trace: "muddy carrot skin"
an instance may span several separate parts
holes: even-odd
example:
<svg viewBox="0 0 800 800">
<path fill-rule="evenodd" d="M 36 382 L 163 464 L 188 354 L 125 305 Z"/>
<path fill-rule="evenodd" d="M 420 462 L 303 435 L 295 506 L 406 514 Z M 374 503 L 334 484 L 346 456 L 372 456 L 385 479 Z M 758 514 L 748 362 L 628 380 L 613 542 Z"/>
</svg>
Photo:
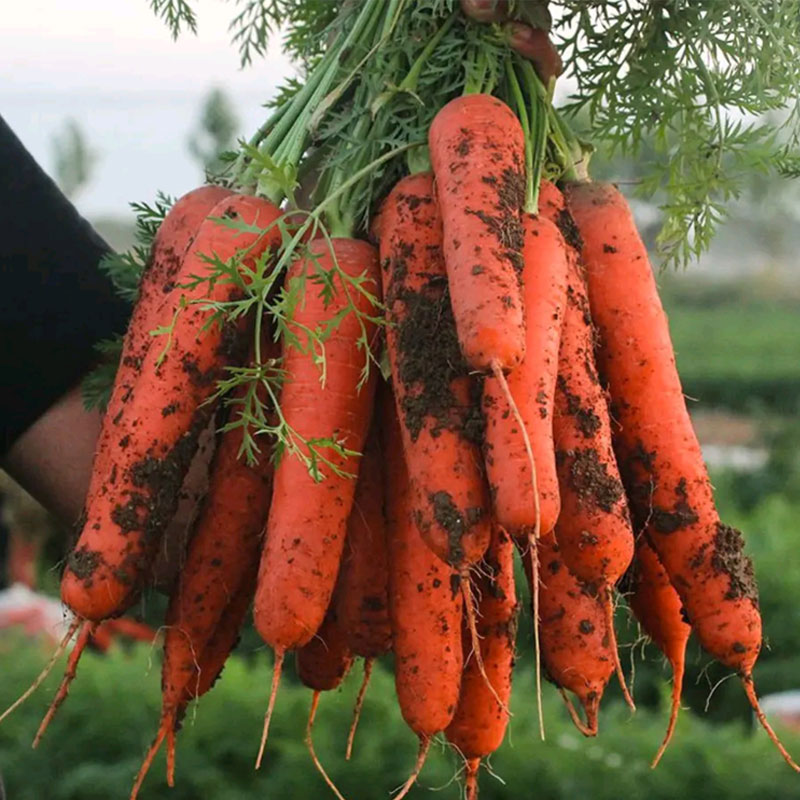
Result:
<svg viewBox="0 0 800 800">
<path fill-rule="evenodd" d="M 360 456 L 341 456 L 328 447 L 325 455 L 346 474 L 337 475 L 323 466 L 324 480 L 316 482 L 298 456 L 286 456 L 276 467 L 271 507 L 261 561 L 254 616 L 257 629 L 265 641 L 279 653 L 305 645 L 318 630 L 329 605 L 339 569 L 356 483 L 351 476 L 359 473 Z M 325 387 L 320 385 L 320 370 L 312 351 L 284 346 L 284 369 L 291 378 L 283 384 L 280 403 L 286 423 L 306 440 L 334 437 L 359 455 L 363 450 L 372 414 L 375 370 L 367 383 L 359 388 L 366 353 L 356 346 L 362 330 L 354 313 L 350 312 L 325 342 L 328 369 Z M 350 239 L 333 239 L 333 247 L 340 270 L 354 277 L 367 274 L 366 286 L 373 295 L 379 295 L 379 275 L 376 252 L 368 243 Z M 335 277 L 336 296 L 329 302 L 318 294 L 315 284 L 307 280 L 305 298 L 290 323 L 302 338 L 301 325 L 313 329 L 346 307 L 346 294 L 340 277 Z M 309 245 L 318 255 L 318 267 L 330 271 L 335 265 L 326 241 L 316 240 Z M 315 269 L 314 262 L 297 261 L 289 270 L 288 282 Z M 358 292 L 354 299 L 363 314 L 375 314 L 371 301 Z M 376 347 L 376 326 L 366 322 L 368 339 Z"/>
<path fill-rule="evenodd" d="M 439 557 L 459 570 L 479 561 L 488 546 L 490 535 L 489 502 L 478 443 L 483 426 L 466 365 L 461 357 L 449 301 L 447 276 L 442 255 L 441 219 L 433 195 L 433 176 L 428 172 L 401 179 L 383 204 L 378 234 L 387 311 L 387 344 L 405 456 L 415 489 L 414 515 L 424 539 Z"/>
<path fill-rule="evenodd" d="M 145 355 L 155 340 L 157 348 L 159 340 L 150 333 L 162 324 L 161 313 L 168 296 L 174 287 L 176 276 L 201 224 L 219 202 L 233 194 L 231 190 L 216 186 L 203 186 L 191 191 L 177 200 L 165 217 L 154 238 L 149 261 L 141 279 L 138 297 L 129 322 L 112 393 L 105 414 L 112 420 L 122 411 L 135 387 Z M 93 467 L 92 482 L 101 481 L 107 476 L 112 464 L 110 460 L 116 453 L 116 442 L 102 435 L 98 441 Z"/>
<path fill-rule="evenodd" d="M 570 569 L 577 578 L 600 589 L 614 586 L 630 564 L 633 554 L 634 542 L 628 507 L 612 445 L 610 420 L 605 395 L 595 368 L 593 331 L 583 276 L 577 260 L 573 258 L 569 264 L 567 298 L 561 342 L 554 423 L 554 434 L 562 508 L 558 529 L 558 540 L 562 556 Z"/>
<path fill-rule="evenodd" d="M 520 364 L 525 352 L 524 317 L 519 278 L 522 268 L 521 254 L 523 239 L 520 212 L 524 199 L 524 136 L 519 120 L 507 105 L 490 95 L 474 94 L 455 98 L 439 111 L 430 128 L 429 144 L 444 232 L 444 254 L 457 333 L 463 354 L 471 369 L 489 373 L 495 363 L 505 372 Z"/>
<path fill-rule="evenodd" d="M 402 453 L 402 441 L 391 398 L 382 396 L 384 451 L 387 465 L 386 516 L 390 559 L 389 594 L 395 661 L 395 684 L 401 712 L 405 721 L 421 740 L 426 740 L 448 727 L 457 708 L 463 663 L 462 646 L 462 596 L 449 568 L 425 545 L 413 520 L 412 489 Z"/>
<path fill-rule="evenodd" d="M 573 692 L 578 698 L 585 711 L 586 723 L 582 723 L 568 705 L 574 721 L 583 734 L 591 737 L 597 733 L 599 704 L 606 685 L 614 670 L 614 657 L 608 632 L 606 614 L 601 600 L 578 581 L 569 571 L 556 543 L 559 525 L 554 532 L 542 537 L 538 543 L 541 572 L 539 587 L 540 630 L 542 659 L 547 675 L 558 687 Z M 527 577 L 530 584 L 530 559 L 523 558 Z"/>
<path fill-rule="evenodd" d="M 545 217 L 525 214 L 523 218 L 524 238 L 523 294 L 526 318 L 526 354 L 521 364 L 508 375 L 507 384 L 527 430 L 535 466 L 535 483 L 538 493 L 539 533 L 546 533 L 553 529 L 560 511 L 560 498 L 553 437 L 553 419 L 555 388 L 559 363 L 558 355 L 566 292 L 567 266 L 567 247 L 557 227 Z M 490 375 L 484 378 L 482 403 L 486 425 L 484 444 L 484 456 L 496 520 L 508 531 L 523 540 L 534 533 L 537 523 L 537 503 L 533 491 L 534 482 L 526 449 L 517 422 L 497 377 Z"/>
<path fill-rule="evenodd" d="M 203 403 L 211 396 L 226 365 L 239 362 L 246 353 L 242 351 L 243 331 L 240 326 L 205 327 L 212 312 L 195 302 L 177 312 L 182 301 L 227 300 L 236 292 L 230 284 L 219 280 L 211 290 L 206 282 L 190 289 L 175 285 L 163 305 L 159 323 L 168 327 L 174 321 L 171 337 L 159 337 L 157 346 L 150 346 L 141 364 L 135 388 L 123 398 L 123 407 L 115 416 L 105 415 L 100 438 L 112 442 L 116 458 L 108 471 L 99 470 L 92 479 L 86 505 L 85 518 L 76 548 L 69 556 L 62 581 L 62 599 L 78 616 L 96 621 L 121 613 L 136 599 L 165 527 L 174 513 L 180 486 L 196 449 L 199 433 L 207 426 L 214 405 Z M 227 260 L 247 249 L 244 264 L 281 241 L 277 226 L 262 234 L 234 235 L 233 231 L 210 219 L 203 222 L 178 274 L 177 285 L 210 269 L 201 256 L 213 254 Z M 272 203 L 252 197 L 237 195 L 222 200 L 210 213 L 211 217 L 235 216 L 265 229 L 282 214 Z"/>
<path fill-rule="evenodd" d="M 482 758 L 494 752 L 501 745 L 507 726 L 519 606 L 516 600 L 514 577 L 513 543 L 511 537 L 499 526 L 495 526 L 489 549 L 474 578 L 474 594 L 478 597 L 477 622 L 485 672 L 506 708 L 501 706 L 494 694 L 490 691 L 471 654 L 471 641 L 467 631 L 462 633 L 465 665 L 457 708 L 453 719 L 446 731 L 447 738 L 467 761 Z"/>
<path fill-rule="evenodd" d="M 614 437 L 638 529 L 644 531 L 682 601 L 688 619 L 702 646 L 724 665 L 737 671 L 760 723 L 791 766 L 800 771 L 774 734 L 759 706 L 751 674 L 761 646 L 762 633 L 755 576 L 740 532 L 721 522 L 714 503 L 711 485 L 683 396 L 667 324 L 645 248 L 623 195 L 610 184 L 581 183 L 567 186 L 568 207 L 581 233 L 583 258 L 587 266 L 592 310 L 600 334 L 600 365 L 607 382 L 618 426 Z"/>
</svg>

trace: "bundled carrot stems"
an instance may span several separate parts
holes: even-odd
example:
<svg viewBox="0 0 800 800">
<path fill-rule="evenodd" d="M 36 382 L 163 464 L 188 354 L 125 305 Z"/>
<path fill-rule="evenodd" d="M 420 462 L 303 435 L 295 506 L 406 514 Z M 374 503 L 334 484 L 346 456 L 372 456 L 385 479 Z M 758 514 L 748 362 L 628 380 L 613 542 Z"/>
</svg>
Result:
<svg viewBox="0 0 800 800">
<path fill-rule="evenodd" d="M 452 0 L 334 2 L 313 22 L 303 2 L 285 19 L 276 5 L 269 20 L 288 25 L 288 47 L 306 58 L 304 79 L 284 86 L 267 122 L 233 154 L 212 185 L 143 211 L 138 251 L 105 266 L 122 289 L 138 296 L 125 340 L 104 348 L 120 357 L 112 385 L 96 373 L 90 381 L 92 397 L 107 405 L 79 538 L 66 563 L 61 596 L 76 618 L 55 657 L 82 631 L 63 683 L 36 741 L 64 699 L 93 626 L 124 613 L 145 590 L 204 429 L 217 431 L 208 491 L 200 506 L 166 616 L 160 723 L 130 797 L 138 795 L 156 751 L 166 741 L 169 784 L 174 780 L 176 735 L 189 703 L 212 689 L 252 605 L 256 630 L 276 654 L 257 763 L 269 760 L 269 724 L 289 652 L 295 652 L 301 681 L 313 691 L 305 743 L 332 793 L 341 796 L 313 749 L 312 726 L 323 694 L 338 687 L 356 658 L 364 659 L 364 676 L 345 753 L 349 760 L 374 660 L 393 652 L 398 705 L 420 748 L 399 797 L 411 791 L 434 738 L 442 734 L 464 758 L 467 796 L 477 797 L 479 768 L 504 739 L 508 724 L 518 611 L 513 565 L 515 544 L 530 582 L 537 663 L 557 686 L 579 731 L 597 736 L 603 691 L 615 671 L 628 704 L 634 708 L 617 650 L 613 612 L 622 580 L 634 615 L 674 668 L 673 699 L 668 731 L 653 763 L 661 760 L 678 716 L 686 643 L 691 630 L 713 657 L 738 673 L 759 720 L 791 766 L 798 769 L 759 709 L 752 675 L 762 638 L 756 586 L 741 534 L 720 521 L 685 402 L 650 264 L 626 202 L 615 187 L 589 180 L 587 147 L 553 106 L 557 56 L 542 32 L 532 63 L 513 50 L 508 28 L 470 22 Z M 270 25 L 252 31 L 241 14 L 233 23 L 245 61 L 264 49 Z M 588 18 L 573 15 L 568 51 L 591 79 L 577 50 Z M 708 25 L 726 22 L 708 11 Z"/>
</svg>

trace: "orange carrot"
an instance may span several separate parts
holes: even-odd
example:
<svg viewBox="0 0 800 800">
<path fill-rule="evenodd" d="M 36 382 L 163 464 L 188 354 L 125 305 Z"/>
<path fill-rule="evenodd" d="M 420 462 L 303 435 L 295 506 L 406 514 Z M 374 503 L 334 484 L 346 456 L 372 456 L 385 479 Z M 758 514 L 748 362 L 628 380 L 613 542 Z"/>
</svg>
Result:
<svg viewBox="0 0 800 800">
<path fill-rule="evenodd" d="M 626 702 L 634 709 L 634 704 L 627 687 L 618 654 L 614 629 L 613 588 L 628 568 L 633 556 L 634 541 L 629 512 L 612 444 L 611 427 L 605 392 L 600 384 L 595 363 L 594 335 L 583 269 L 574 247 L 568 250 L 567 297 L 560 347 L 554 421 L 554 434 L 562 508 L 558 529 L 558 541 L 563 559 L 572 573 L 601 596 L 605 606 L 617 674 Z M 563 197 L 551 183 L 542 182 L 540 207 L 542 212 L 559 225 L 571 242 L 575 242 L 574 227 Z"/>
<path fill-rule="evenodd" d="M 227 613 L 239 618 L 238 625 L 227 624 L 232 636 L 226 650 L 232 649 L 244 616 L 253 596 L 256 567 L 261 546 L 261 537 L 269 506 L 272 472 L 269 452 L 262 453 L 258 465 L 250 466 L 239 454 L 245 429 L 238 427 L 222 434 L 212 462 L 209 489 L 196 522 L 182 571 L 173 591 L 167 612 L 162 673 L 162 707 L 159 728 L 154 744 L 156 750 L 166 736 L 168 744 L 168 774 L 171 783 L 174 741 L 173 733 L 189 699 L 199 696 L 210 686 L 226 657 L 216 669 L 214 652 L 225 651 L 226 641 L 219 642 L 207 653 L 212 639 L 226 636 L 219 628 Z M 138 787 L 147 769 L 136 779 Z"/>
<path fill-rule="evenodd" d="M 348 519 L 352 507 L 359 464 L 358 455 L 346 455 L 323 443 L 315 448 L 341 471 L 337 475 L 330 466 L 320 466 L 325 479 L 317 483 L 300 457 L 287 454 L 276 467 L 271 509 L 260 566 L 254 618 L 259 634 L 276 652 L 273 681 L 257 764 L 261 760 L 285 652 L 305 645 L 319 628 L 328 608 L 339 569 Z M 318 355 L 309 347 L 284 346 L 284 368 L 288 378 L 283 386 L 280 401 L 284 420 L 301 440 L 299 446 L 305 456 L 311 458 L 310 445 L 315 441 L 335 439 L 348 451 L 360 453 L 364 446 L 372 412 L 375 369 L 366 385 L 360 386 L 364 361 L 370 356 L 357 347 L 363 328 L 353 311 L 345 314 L 337 328 L 325 339 L 326 379 L 322 385 Z M 305 294 L 288 324 L 292 334 L 305 344 L 304 330 L 314 330 L 348 308 L 348 294 L 363 315 L 376 313 L 368 297 L 344 283 L 339 272 L 331 274 L 335 295 L 323 294 L 309 278 L 319 269 L 332 273 L 335 259 L 341 272 L 354 278 L 366 275 L 365 288 L 375 296 L 379 291 L 379 272 L 375 250 L 365 242 L 348 239 L 332 239 L 332 253 L 326 240 L 312 241 L 309 246 L 316 257 L 294 263 L 288 272 L 287 285 L 290 289 L 305 277 Z M 366 339 L 375 347 L 376 325 L 365 319 Z"/>
<path fill-rule="evenodd" d="M 473 578 L 478 599 L 478 629 L 485 671 L 496 692 L 491 692 L 469 651 L 470 639 L 463 636 L 465 666 L 462 678 L 458 704 L 454 717 L 446 731 L 447 738 L 456 747 L 467 763 L 467 787 L 476 780 L 477 762 L 497 749 L 502 742 L 509 719 L 508 706 L 510 700 L 512 673 L 514 662 L 518 612 L 514 580 L 513 544 L 511 538 L 499 525 L 495 525 L 489 549 Z M 472 796 L 478 796 L 476 787 Z M 494 696 L 499 695 L 502 705 Z"/>
<path fill-rule="evenodd" d="M 518 118 L 503 102 L 489 95 L 473 94 L 454 99 L 438 112 L 430 128 L 429 144 L 444 232 L 444 253 L 455 323 L 462 352 L 471 369 L 487 372 L 496 367 L 507 372 L 519 364 L 525 353 L 525 328 L 519 278 L 523 240 L 520 212 L 524 199 L 524 135 Z"/>
<path fill-rule="evenodd" d="M 634 614 L 645 632 L 665 655 L 673 670 L 672 706 L 667 731 L 651 766 L 657 766 L 673 734 L 680 706 L 685 663 L 685 651 L 691 628 L 683 619 L 681 602 L 655 552 L 642 535 L 637 542 L 635 559 L 631 567 L 628 601 Z"/>
<path fill-rule="evenodd" d="M 181 482 L 196 449 L 198 436 L 210 418 L 214 406 L 204 403 L 215 390 L 215 382 L 225 365 L 240 360 L 238 326 L 206 326 L 212 312 L 199 303 L 188 305 L 175 316 L 171 334 L 147 351 L 135 386 L 120 412 L 104 419 L 101 438 L 113 441 L 116 454 L 110 472 L 94 477 L 87 500 L 85 521 L 76 547 L 68 559 L 62 582 L 62 599 L 78 616 L 97 621 L 123 612 L 137 597 L 164 529 L 174 511 Z M 177 282 L 209 270 L 201 255 L 214 253 L 225 261 L 247 247 L 246 263 L 269 247 L 276 247 L 281 238 L 277 226 L 261 236 L 250 233 L 240 235 L 213 220 L 203 221 L 190 253 L 185 257 Z M 247 223 L 265 228 L 282 213 L 270 203 L 253 197 L 233 196 L 215 207 L 211 216 L 236 215 Z M 211 290 L 205 282 L 192 289 L 174 288 L 167 299 L 160 319 L 167 326 L 182 301 L 227 300 L 234 291 L 229 283 L 218 281 Z"/>
<path fill-rule="evenodd" d="M 384 526 L 383 505 L 384 483 L 382 456 L 378 439 L 377 426 L 374 422 L 367 440 L 357 482 L 352 510 L 347 525 L 347 533 L 339 578 L 340 587 L 336 594 L 337 618 L 350 650 L 356 655 L 368 659 L 376 658 L 391 649 L 391 627 L 388 610 L 388 560 Z"/>
<path fill-rule="evenodd" d="M 231 190 L 216 186 L 202 186 L 187 193 L 172 206 L 159 227 L 153 242 L 149 261 L 141 279 L 138 298 L 130 319 L 111 396 L 105 412 L 107 419 L 115 419 L 120 412 L 124 413 L 139 377 L 144 359 L 153 342 L 159 347 L 159 341 L 150 334 L 163 323 L 162 312 L 166 301 L 174 287 L 177 274 L 201 224 L 217 205 L 232 194 Z M 89 493 L 90 497 L 106 481 L 117 454 L 117 440 L 122 437 L 101 435 L 97 444 Z"/>
<path fill-rule="evenodd" d="M 188 681 L 185 688 L 171 725 L 162 725 L 156 737 L 147 752 L 132 789 L 130 800 L 135 800 L 156 754 L 165 739 L 167 743 L 167 781 L 169 786 L 174 786 L 175 752 L 175 735 L 179 730 L 189 702 L 203 695 L 213 687 L 219 678 L 228 657 L 237 644 L 244 620 L 253 598 L 257 573 L 257 563 L 254 559 L 236 592 L 230 599 L 220 617 L 216 628 L 208 640 L 203 650 L 197 654 L 194 666 L 196 679 Z"/>
<path fill-rule="evenodd" d="M 556 543 L 559 529 L 558 524 L 555 531 L 540 538 L 538 545 L 541 573 L 539 589 L 540 631 L 543 664 L 549 677 L 561 690 L 573 721 L 584 735 L 593 736 L 597 734 L 599 704 L 607 682 L 614 670 L 614 658 L 608 633 L 607 618 L 602 602 L 570 573 Z M 586 723 L 581 721 L 564 691 L 569 690 L 577 696 L 585 711 Z M 527 579 L 532 584 L 529 558 L 523 558 Z"/>
<path fill-rule="evenodd" d="M 373 420 L 372 428 L 368 436 L 357 483 L 353 508 L 350 515 L 336 594 L 337 618 L 349 647 L 353 654 L 364 658 L 364 675 L 354 709 L 353 721 L 347 738 L 346 757 L 349 761 L 360 715 L 372 671 L 373 659 L 391 650 L 391 626 L 388 609 L 388 560 L 384 526 L 383 502 L 384 482 L 382 459 L 380 451 L 377 420 Z"/>
<path fill-rule="evenodd" d="M 800 771 L 776 737 L 759 706 L 751 674 L 760 649 L 762 636 L 756 585 L 750 560 L 744 555 L 742 534 L 721 522 L 714 504 L 711 486 L 683 396 L 667 324 L 645 248 L 624 197 L 612 185 L 587 183 L 568 186 L 567 201 L 583 237 L 583 257 L 588 268 L 590 299 L 600 335 L 600 363 L 608 385 L 618 424 L 616 443 L 637 526 L 645 532 L 680 597 L 694 633 L 709 653 L 741 676 L 746 693 L 761 724 L 791 766 Z"/>
<path fill-rule="evenodd" d="M 426 547 L 413 520 L 413 489 L 403 456 L 401 432 L 391 396 L 388 390 L 381 397 L 381 405 L 386 466 L 386 519 L 389 554 L 389 600 L 395 661 L 395 683 L 400 709 L 404 719 L 420 740 L 420 751 L 414 770 L 399 795 L 407 794 L 423 766 L 432 736 L 448 728 L 457 706 L 463 665 L 461 633 L 462 597 L 448 567 Z"/>
<path fill-rule="evenodd" d="M 526 355 L 522 362 L 507 378 L 508 388 L 526 427 L 535 467 L 535 481 L 516 417 L 509 406 L 504 389 L 496 376 L 488 376 L 484 379 L 482 403 L 486 421 L 485 444 L 485 463 L 493 500 L 494 513 L 499 524 L 522 540 L 552 530 L 559 515 L 560 502 L 553 436 L 553 409 L 560 336 L 566 289 L 567 255 L 566 246 L 556 226 L 544 217 L 525 214 L 523 218 L 524 236 L 524 261 L 523 280 L 526 321 Z"/>
<path fill-rule="evenodd" d="M 483 429 L 466 366 L 460 355 L 448 295 L 448 286 L 442 254 L 442 225 L 432 191 L 433 177 L 427 172 L 402 179 L 388 196 L 382 208 L 379 235 L 387 313 L 386 337 L 406 462 L 415 488 L 414 515 L 423 537 L 436 554 L 460 572 L 481 559 L 490 539 L 489 505 L 478 443 Z"/>
</svg>

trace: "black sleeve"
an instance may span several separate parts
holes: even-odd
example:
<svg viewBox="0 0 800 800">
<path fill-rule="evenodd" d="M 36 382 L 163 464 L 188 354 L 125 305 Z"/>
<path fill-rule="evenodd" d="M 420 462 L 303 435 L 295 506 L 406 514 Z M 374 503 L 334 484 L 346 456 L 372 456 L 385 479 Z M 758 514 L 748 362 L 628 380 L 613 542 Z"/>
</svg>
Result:
<svg viewBox="0 0 800 800">
<path fill-rule="evenodd" d="M 109 247 L 76 210 L 34 160 L 0 116 L 0 377 L 0 457 L 6 452 L 16 439 L 62 395 L 76 385 L 95 360 L 94 343 L 124 329 L 130 310 L 115 293 L 109 280 L 96 266 Z"/>
</svg>

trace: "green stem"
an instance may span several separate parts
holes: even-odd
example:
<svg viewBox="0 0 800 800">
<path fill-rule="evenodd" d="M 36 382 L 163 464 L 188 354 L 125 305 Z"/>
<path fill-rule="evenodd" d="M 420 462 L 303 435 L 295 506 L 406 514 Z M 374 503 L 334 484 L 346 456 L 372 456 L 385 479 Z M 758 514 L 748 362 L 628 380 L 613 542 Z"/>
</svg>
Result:
<svg viewBox="0 0 800 800">
<path fill-rule="evenodd" d="M 522 60 L 523 77 L 530 92 L 530 111 L 532 119 L 532 156 L 531 179 L 531 194 L 526 199 L 526 206 L 530 213 L 538 213 L 538 200 L 548 141 L 550 115 L 553 110 L 551 92 L 543 92 L 543 87 L 530 61 Z"/>
<path fill-rule="evenodd" d="M 467 74 L 463 95 L 476 94 L 482 93 L 488 65 L 486 55 L 482 49 L 478 49 L 477 54 L 474 58 L 469 58 L 465 67 Z M 473 69 L 469 69 L 472 65 Z"/>
<path fill-rule="evenodd" d="M 528 213 L 536 213 L 536 206 L 534 196 L 534 149 L 531 137 L 531 128 L 528 105 L 517 77 L 512 59 L 507 59 L 506 66 L 506 76 L 517 108 L 518 116 L 524 133 L 526 188 L 524 210 Z"/>
</svg>

